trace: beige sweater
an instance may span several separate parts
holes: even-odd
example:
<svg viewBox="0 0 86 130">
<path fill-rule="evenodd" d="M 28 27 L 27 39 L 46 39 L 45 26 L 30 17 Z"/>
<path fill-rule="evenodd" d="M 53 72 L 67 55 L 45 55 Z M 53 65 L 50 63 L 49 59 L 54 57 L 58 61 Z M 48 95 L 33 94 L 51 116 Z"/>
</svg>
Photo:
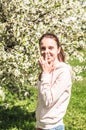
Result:
<svg viewBox="0 0 86 130">
<path fill-rule="evenodd" d="M 36 113 L 36 121 L 37 119 L 36 126 L 38 128 L 49 129 L 59 125 L 62 125 L 63 123 L 63 118 L 66 112 L 66 111 L 69 101 L 71 93 L 71 88 L 72 84 L 71 77 L 71 70 L 70 66 L 62 62 L 61 61 L 58 65 L 56 62 L 54 71 L 51 73 L 46 74 L 42 74 L 41 79 L 38 84 L 38 103 Z"/>
</svg>

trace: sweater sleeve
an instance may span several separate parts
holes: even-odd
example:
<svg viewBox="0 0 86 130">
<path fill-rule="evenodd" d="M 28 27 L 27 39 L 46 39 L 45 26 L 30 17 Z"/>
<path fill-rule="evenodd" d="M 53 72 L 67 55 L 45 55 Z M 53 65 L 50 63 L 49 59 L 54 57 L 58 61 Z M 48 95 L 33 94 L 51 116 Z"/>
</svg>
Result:
<svg viewBox="0 0 86 130">
<path fill-rule="evenodd" d="M 60 97 L 62 96 L 65 91 L 67 92 L 68 96 L 70 96 L 71 84 L 71 76 L 70 72 L 68 68 L 64 69 L 64 67 L 56 78 L 53 84 L 51 82 L 52 78 L 50 74 L 42 74 L 41 83 L 39 89 L 39 91 L 43 100 L 45 105 L 47 106 L 45 107 L 50 107 L 57 102 Z"/>
</svg>

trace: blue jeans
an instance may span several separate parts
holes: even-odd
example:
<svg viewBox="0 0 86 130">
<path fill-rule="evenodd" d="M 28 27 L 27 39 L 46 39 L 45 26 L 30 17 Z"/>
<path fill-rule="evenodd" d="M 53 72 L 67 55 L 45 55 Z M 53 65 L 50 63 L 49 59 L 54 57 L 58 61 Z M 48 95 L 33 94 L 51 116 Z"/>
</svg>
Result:
<svg viewBox="0 0 86 130">
<path fill-rule="evenodd" d="M 51 129 L 44 129 L 47 130 L 65 130 L 64 125 L 60 125 Z"/>
</svg>

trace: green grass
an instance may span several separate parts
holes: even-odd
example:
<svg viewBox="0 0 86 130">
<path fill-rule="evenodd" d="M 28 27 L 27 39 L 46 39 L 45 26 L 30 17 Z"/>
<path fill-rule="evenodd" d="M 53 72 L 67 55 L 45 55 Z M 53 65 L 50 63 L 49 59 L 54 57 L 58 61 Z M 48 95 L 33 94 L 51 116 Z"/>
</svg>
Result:
<svg viewBox="0 0 86 130">
<path fill-rule="evenodd" d="M 32 87 L 30 87 L 29 92 L 30 93 L 30 97 L 27 97 L 27 98 L 23 100 L 18 100 L 17 98 L 15 99 L 10 93 L 10 98 L 12 99 L 8 100 L 8 103 L 7 100 L 5 104 L 5 102 L 0 105 L 0 130 L 35 130 L 35 121 L 36 123 L 35 116 L 35 111 L 37 104 L 37 89 Z"/>
<path fill-rule="evenodd" d="M 78 66 L 84 67 L 83 68 L 81 73 L 78 74 L 83 77 L 83 80 L 81 81 L 75 81 L 73 84 L 72 89 L 72 93 L 71 98 L 67 111 L 66 115 L 64 119 L 66 126 L 66 130 L 86 130 L 86 72 L 85 68 L 86 64 L 86 60 L 83 61 L 85 62 L 80 62 L 77 58 L 77 61 L 75 57 L 74 59 L 69 61 L 69 63 L 72 64 L 70 65 L 75 67 Z M 84 50 L 83 49 L 84 59 L 86 59 L 86 51 Z"/>
<path fill-rule="evenodd" d="M 35 111 L 37 103 L 37 92 L 36 88 L 30 88 L 31 97 L 24 100 L 18 100 L 14 101 L 13 106 L 11 101 L 10 103 L 9 101 L 9 105 L 6 109 L 5 104 L 0 106 L 0 130 L 35 130 L 35 121 L 36 123 L 35 116 Z M 74 82 L 72 88 L 72 93 L 69 105 L 64 120 L 66 126 L 66 130 L 86 130 L 86 84 L 86 78 L 84 78 L 83 81 Z"/>
<path fill-rule="evenodd" d="M 79 66 L 77 65 L 81 66 L 85 66 L 86 65 L 86 61 L 82 62 L 81 62 L 77 59 L 72 59 L 74 60 L 70 60 L 69 63 L 73 66 Z"/>
<path fill-rule="evenodd" d="M 72 55 L 68 62 L 72 65 L 70 66 L 79 66 L 77 65 L 82 66 L 86 66 L 86 49 L 82 49 L 84 50 L 80 50 L 79 53 L 82 53 L 84 56 L 83 55 L 84 61 L 80 61 L 79 58 L 75 57 L 72 57 Z"/>
<path fill-rule="evenodd" d="M 85 79 L 82 81 L 74 82 L 73 85 L 72 89 L 72 93 L 69 105 L 67 111 L 66 115 L 64 119 L 66 127 L 66 130 L 86 130 L 86 79 Z"/>
</svg>

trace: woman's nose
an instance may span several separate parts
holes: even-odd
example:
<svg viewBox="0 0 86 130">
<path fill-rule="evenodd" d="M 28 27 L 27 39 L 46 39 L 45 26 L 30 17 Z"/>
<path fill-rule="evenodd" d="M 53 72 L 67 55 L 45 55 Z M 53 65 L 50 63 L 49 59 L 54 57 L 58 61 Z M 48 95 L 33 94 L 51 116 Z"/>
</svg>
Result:
<svg viewBox="0 0 86 130">
<path fill-rule="evenodd" d="M 46 54 L 49 53 L 49 49 L 46 49 L 45 52 Z"/>
<path fill-rule="evenodd" d="M 49 53 L 49 49 L 44 49 L 46 50 L 41 51 L 41 54 L 48 54 Z"/>
</svg>

